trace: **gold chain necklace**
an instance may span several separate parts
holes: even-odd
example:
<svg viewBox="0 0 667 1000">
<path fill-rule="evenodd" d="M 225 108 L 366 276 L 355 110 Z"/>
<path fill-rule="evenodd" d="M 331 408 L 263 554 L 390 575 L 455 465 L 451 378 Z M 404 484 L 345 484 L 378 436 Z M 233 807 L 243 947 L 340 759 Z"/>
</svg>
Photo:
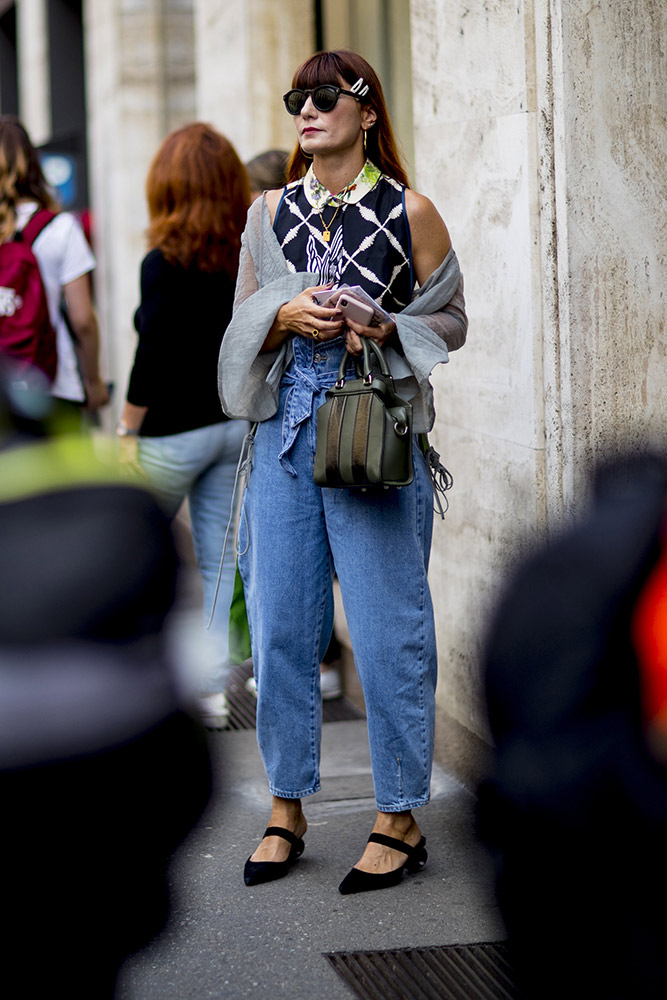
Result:
<svg viewBox="0 0 667 1000">
<path fill-rule="evenodd" d="M 323 216 L 323 209 L 319 210 L 319 214 L 323 230 L 323 240 L 329 244 L 331 237 L 330 229 L 343 203 L 339 203 L 328 225 L 325 222 Z"/>
</svg>

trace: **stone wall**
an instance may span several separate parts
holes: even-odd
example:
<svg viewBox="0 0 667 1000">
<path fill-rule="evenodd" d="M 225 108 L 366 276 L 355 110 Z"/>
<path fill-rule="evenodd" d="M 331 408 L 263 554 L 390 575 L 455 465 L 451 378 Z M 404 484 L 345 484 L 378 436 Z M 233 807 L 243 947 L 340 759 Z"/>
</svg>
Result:
<svg viewBox="0 0 667 1000">
<path fill-rule="evenodd" d="M 562 343 L 570 349 L 564 367 L 569 378 L 574 446 L 571 453 L 574 506 L 592 458 L 608 450 L 635 449 L 649 443 L 666 446 L 667 386 L 665 315 L 667 280 L 667 175 L 665 171 L 667 79 L 664 45 L 667 34 L 667 5 L 659 0 L 619 0 L 604 5 L 562 4 L 560 44 L 555 50 L 555 69 L 562 65 L 562 87 L 555 110 L 559 290 L 567 305 L 560 323 Z"/>
<path fill-rule="evenodd" d="M 548 536 L 584 507 L 592 461 L 603 453 L 664 441 L 667 412 L 664 323 L 665 253 L 665 175 L 659 164 L 664 146 L 665 63 L 659 36 L 665 37 L 667 7 L 659 0 L 592 5 L 579 0 L 469 3 L 426 0 L 412 7 L 412 29 L 417 187 L 433 199 L 449 225 L 465 276 L 470 325 L 468 346 L 434 374 L 439 417 L 434 439 L 455 477 L 450 514 L 436 530 L 432 570 L 440 652 L 439 706 L 478 735 L 487 735 L 479 677 L 485 629 L 505 575 L 533 543 Z"/>
</svg>

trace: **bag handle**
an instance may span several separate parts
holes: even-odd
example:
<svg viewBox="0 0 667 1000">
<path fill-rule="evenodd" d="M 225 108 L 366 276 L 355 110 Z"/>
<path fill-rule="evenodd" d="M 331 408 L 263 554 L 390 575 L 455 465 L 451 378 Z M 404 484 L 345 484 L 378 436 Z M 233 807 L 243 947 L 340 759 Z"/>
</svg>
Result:
<svg viewBox="0 0 667 1000">
<path fill-rule="evenodd" d="M 345 373 L 350 360 L 353 360 L 358 373 L 368 385 L 372 380 L 372 367 L 371 350 L 375 355 L 379 364 L 381 374 L 386 378 L 392 378 L 387 361 L 379 345 L 372 339 L 365 337 L 361 337 L 363 356 L 363 370 L 359 372 L 360 356 L 354 355 L 347 351 L 344 354 L 339 367 L 338 376 L 336 387 L 341 388 L 345 383 Z"/>
</svg>

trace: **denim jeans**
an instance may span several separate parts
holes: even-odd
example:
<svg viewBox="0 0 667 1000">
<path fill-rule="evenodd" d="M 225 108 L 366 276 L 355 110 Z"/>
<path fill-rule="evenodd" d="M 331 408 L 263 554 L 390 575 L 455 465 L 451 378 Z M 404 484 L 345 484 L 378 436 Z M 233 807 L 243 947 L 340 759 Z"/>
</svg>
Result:
<svg viewBox="0 0 667 1000">
<path fill-rule="evenodd" d="M 319 664 L 333 629 L 333 568 L 338 576 L 357 669 L 365 697 L 376 802 L 380 811 L 397 812 L 425 804 L 429 798 L 433 743 L 437 660 L 433 614 L 427 574 L 433 519 L 431 485 L 421 452 L 415 448 L 415 479 L 409 487 L 376 490 L 320 489 L 313 480 L 317 409 L 325 400 L 325 388 L 334 382 L 343 347 L 339 340 L 319 345 L 294 337 L 295 359 L 282 381 L 278 414 L 257 429 L 252 471 L 244 494 L 239 532 L 239 566 L 244 583 L 258 693 L 257 720 L 258 743 L 273 795 L 297 799 L 319 791 L 321 712 Z"/>
<path fill-rule="evenodd" d="M 203 583 L 203 605 L 204 627 L 209 618 L 217 581 L 224 537 L 230 514 L 236 469 L 248 424 L 244 421 L 230 420 L 178 434 L 155 437 L 139 437 L 139 459 L 151 481 L 157 496 L 170 517 L 176 514 L 184 498 L 188 497 L 194 549 Z M 213 693 L 225 690 L 230 668 L 228 646 L 229 611 L 233 592 L 235 569 L 233 544 L 229 542 L 211 629 L 205 632 L 201 641 L 203 647 L 195 658 L 198 675 L 193 682 L 200 693 Z"/>
</svg>

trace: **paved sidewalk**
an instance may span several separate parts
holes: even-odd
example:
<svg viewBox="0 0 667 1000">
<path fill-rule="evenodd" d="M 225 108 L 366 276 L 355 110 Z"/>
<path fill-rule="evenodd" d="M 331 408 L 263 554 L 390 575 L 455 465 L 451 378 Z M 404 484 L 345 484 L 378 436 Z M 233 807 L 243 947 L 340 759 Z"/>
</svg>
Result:
<svg viewBox="0 0 667 1000">
<path fill-rule="evenodd" d="M 270 800 L 253 730 L 210 733 L 214 769 L 223 782 L 201 822 L 175 857 L 171 871 L 173 902 L 171 923 L 156 942 L 126 962 L 118 984 L 117 1000 L 241 1000 L 351 1000 L 352 995 L 322 953 L 499 941 L 505 937 L 500 915 L 492 895 L 489 861 L 473 836 L 473 794 L 436 766 L 432 803 L 417 814 L 430 851 L 426 869 L 391 889 L 342 898 L 336 887 L 360 855 L 375 816 L 365 720 L 329 723 L 323 727 L 322 791 L 303 803 L 309 824 L 304 855 L 284 880 L 251 888 L 243 885 L 243 864 L 261 837 L 268 817 Z"/>
</svg>

